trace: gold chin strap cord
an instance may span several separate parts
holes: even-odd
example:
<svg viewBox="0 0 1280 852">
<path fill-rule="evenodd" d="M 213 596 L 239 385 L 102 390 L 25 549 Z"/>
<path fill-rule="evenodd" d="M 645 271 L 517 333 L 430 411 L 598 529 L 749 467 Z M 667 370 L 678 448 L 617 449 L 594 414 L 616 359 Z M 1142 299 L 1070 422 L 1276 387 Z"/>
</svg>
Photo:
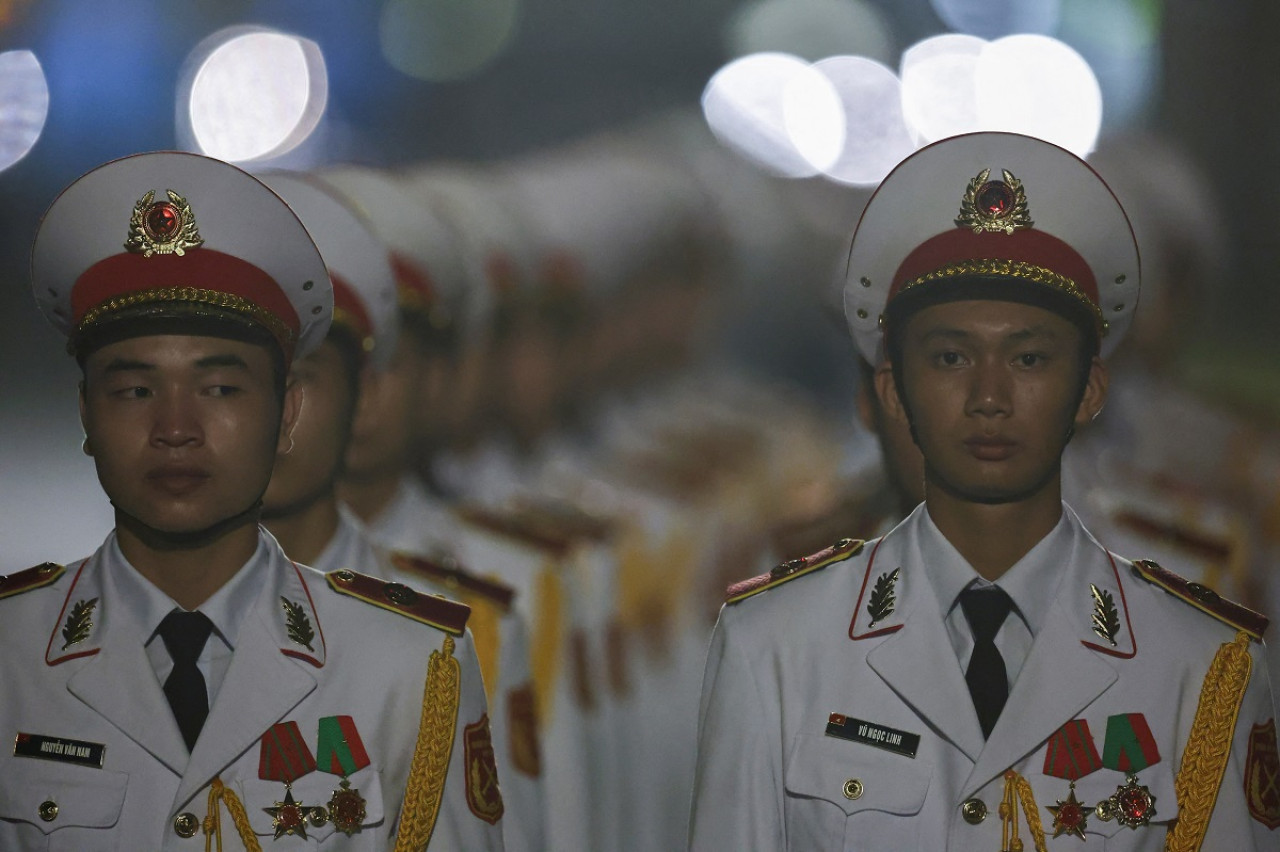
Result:
<svg viewBox="0 0 1280 852">
<path fill-rule="evenodd" d="M 394 852 L 421 852 L 425 850 L 433 832 L 439 812 L 452 750 L 459 709 L 460 693 L 460 666 L 453 654 L 455 644 L 452 637 L 445 637 L 442 651 L 433 652 L 430 659 L 424 689 L 422 713 L 401 814 Z"/>
<path fill-rule="evenodd" d="M 205 835 L 205 852 L 211 852 L 212 845 L 216 843 L 217 852 L 223 852 L 220 818 L 220 803 L 225 803 L 241 841 L 247 852 L 262 852 L 261 847 L 249 823 L 246 811 L 234 792 L 225 786 L 220 778 L 215 778 L 212 783 L 208 799 L 207 814 L 203 822 L 203 831 Z"/>
<path fill-rule="evenodd" d="M 1251 675 L 1252 661 L 1249 651 L 1250 636 L 1241 630 L 1232 642 L 1223 644 L 1216 654 L 1205 677 L 1187 745 L 1175 781 L 1178 815 L 1166 838 L 1166 852 L 1198 852 L 1201 848 L 1216 801 L 1230 753 L 1232 739 L 1243 698 Z"/>
</svg>

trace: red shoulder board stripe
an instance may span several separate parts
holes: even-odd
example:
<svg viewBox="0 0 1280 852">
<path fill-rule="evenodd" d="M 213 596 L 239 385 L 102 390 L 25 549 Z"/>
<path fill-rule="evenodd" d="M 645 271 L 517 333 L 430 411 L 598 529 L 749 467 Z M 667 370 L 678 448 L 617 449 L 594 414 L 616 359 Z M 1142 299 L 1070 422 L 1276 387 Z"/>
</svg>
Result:
<svg viewBox="0 0 1280 852">
<path fill-rule="evenodd" d="M 1155 584 L 1200 610 L 1237 629 L 1245 632 L 1256 640 L 1261 640 L 1270 620 L 1266 616 L 1222 597 L 1216 592 L 1201 584 L 1189 581 L 1149 560 L 1134 560 L 1134 567 L 1143 579 Z"/>
<path fill-rule="evenodd" d="M 0 599 L 9 597 L 51 584 L 59 578 L 66 570 L 64 566 L 49 562 L 9 575 L 0 575 Z"/>
<path fill-rule="evenodd" d="M 726 603 L 736 603 L 763 591 L 856 555 L 863 549 L 864 541 L 846 538 L 833 545 L 810 556 L 791 560 L 782 563 L 766 573 L 731 585 L 728 589 Z"/>
<path fill-rule="evenodd" d="M 455 635 L 462 635 L 471 609 L 465 605 L 439 596 L 420 593 L 401 583 L 386 582 L 377 578 L 347 570 L 337 570 L 325 575 L 331 588 L 342 594 L 348 595 Z"/>
<path fill-rule="evenodd" d="M 458 509 L 457 514 L 465 521 L 486 530 L 535 548 L 552 552 L 558 556 L 562 556 L 570 549 L 572 542 L 568 537 L 551 534 L 548 530 L 540 528 L 527 518 L 517 513 L 507 513 L 476 506 L 466 506 Z"/>
<path fill-rule="evenodd" d="M 477 576 L 451 561 L 445 562 L 396 551 L 390 556 L 397 568 L 406 573 L 423 577 L 445 587 L 476 595 L 496 604 L 504 610 L 510 609 L 516 593 L 513 588 L 500 581 Z"/>
</svg>

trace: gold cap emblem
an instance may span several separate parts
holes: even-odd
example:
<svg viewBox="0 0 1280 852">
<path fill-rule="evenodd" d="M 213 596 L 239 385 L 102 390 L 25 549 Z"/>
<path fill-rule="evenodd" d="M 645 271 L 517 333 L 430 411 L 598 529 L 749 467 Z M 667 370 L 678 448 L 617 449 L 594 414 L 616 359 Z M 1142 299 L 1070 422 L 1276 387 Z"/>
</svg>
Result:
<svg viewBox="0 0 1280 852">
<path fill-rule="evenodd" d="M 1002 170 L 1003 180 L 989 180 L 990 169 L 984 169 L 970 181 L 962 201 L 960 213 L 955 222 L 957 226 L 971 228 L 974 233 L 999 232 L 1010 234 L 1017 230 L 1032 227 L 1035 223 L 1030 219 L 1025 191 L 1021 182 L 1007 170 Z"/>
<path fill-rule="evenodd" d="M 136 203 L 131 217 L 129 235 L 124 245 L 127 251 L 149 257 L 155 254 L 174 254 L 182 257 L 187 249 L 198 247 L 204 242 L 198 231 L 190 206 L 185 198 L 170 190 L 166 190 L 169 201 L 154 201 L 154 191 L 150 191 Z"/>
</svg>

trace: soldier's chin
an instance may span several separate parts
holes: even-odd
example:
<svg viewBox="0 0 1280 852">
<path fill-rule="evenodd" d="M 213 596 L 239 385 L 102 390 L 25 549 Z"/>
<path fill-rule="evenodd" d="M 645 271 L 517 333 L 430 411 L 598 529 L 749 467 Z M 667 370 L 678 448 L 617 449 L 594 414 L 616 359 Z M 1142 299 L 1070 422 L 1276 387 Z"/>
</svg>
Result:
<svg viewBox="0 0 1280 852">
<path fill-rule="evenodd" d="M 151 546 L 161 549 L 184 549 L 201 546 L 247 524 L 256 524 L 261 510 L 261 501 L 256 501 L 244 510 L 217 519 L 172 519 L 145 517 L 131 513 L 113 502 L 116 516 L 116 526 L 125 528 Z"/>
</svg>

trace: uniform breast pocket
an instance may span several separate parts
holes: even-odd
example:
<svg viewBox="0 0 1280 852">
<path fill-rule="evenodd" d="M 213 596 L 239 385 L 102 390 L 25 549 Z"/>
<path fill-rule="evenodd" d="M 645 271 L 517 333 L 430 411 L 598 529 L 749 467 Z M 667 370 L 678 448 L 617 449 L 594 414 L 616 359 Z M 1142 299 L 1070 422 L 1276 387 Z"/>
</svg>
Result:
<svg viewBox="0 0 1280 852">
<path fill-rule="evenodd" d="M 785 772 L 785 811 L 787 848 L 793 852 L 841 850 L 848 852 L 895 852 L 916 848 L 917 820 L 912 819 L 923 807 L 932 776 L 931 767 L 909 758 L 826 736 L 800 733 L 794 741 Z"/>
<path fill-rule="evenodd" d="M 0 849 L 27 852 L 116 852 L 119 848 L 118 832 L 112 830 L 120 820 L 128 782 L 127 773 L 20 757 L 0 758 Z"/>
<path fill-rule="evenodd" d="M 370 765 L 348 776 L 346 789 L 341 787 L 341 778 L 331 774 L 312 772 L 294 782 L 288 792 L 282 782 L 247 778 L 235 784 L 255 835 L 267 839 L 273 852 L 287 852 L 291 850 L 379 850 L 385 847 L 391 830 L 386 821 L 379 768 Z M 306 823 L 290 834 L 286 831 L 298 821 Z M 223 830 L 227 829 L 228 822 L 224 815 Z"/>
</svg>

